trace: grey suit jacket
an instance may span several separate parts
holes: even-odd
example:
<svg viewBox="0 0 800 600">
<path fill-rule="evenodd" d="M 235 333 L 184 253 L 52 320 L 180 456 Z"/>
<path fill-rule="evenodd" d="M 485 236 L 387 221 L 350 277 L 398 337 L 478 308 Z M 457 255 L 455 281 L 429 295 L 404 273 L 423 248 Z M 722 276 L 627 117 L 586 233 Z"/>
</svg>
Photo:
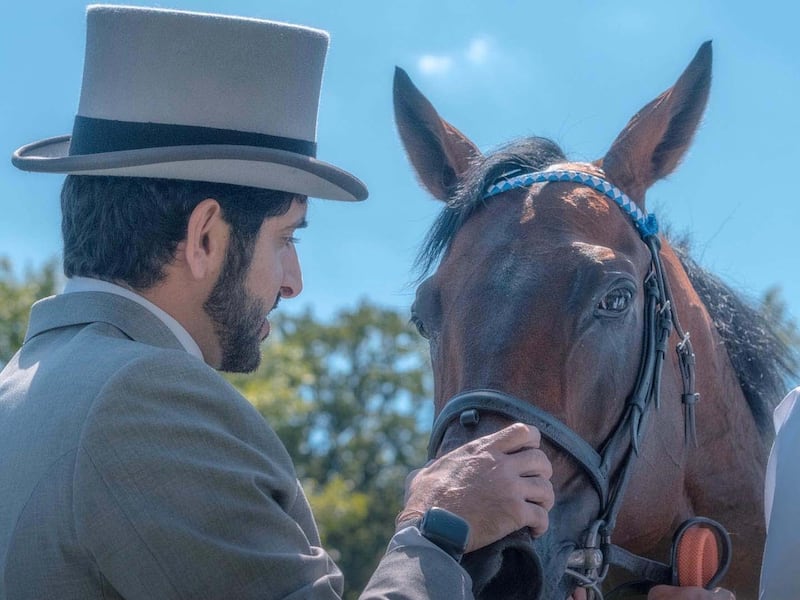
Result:
<svg viewBox="0 0 800 600">
<path fill-rule="evenodd" d="M 319 544 L 318 532 L 286 449 L 268 425 L 247 401 L 215 371 L 185 351 L 166 326 L 142 306 L 113 294 L 90 292 L 55 296 L 34 304 L 26 342 L 0 375 L 0 600 L 52 599 L 338 598 L 342 590 L 342 574 Z M 363 598 L 469 598 L 470 579 L 450 557 L 409 528 L 395 535 Z"/>
</svg>

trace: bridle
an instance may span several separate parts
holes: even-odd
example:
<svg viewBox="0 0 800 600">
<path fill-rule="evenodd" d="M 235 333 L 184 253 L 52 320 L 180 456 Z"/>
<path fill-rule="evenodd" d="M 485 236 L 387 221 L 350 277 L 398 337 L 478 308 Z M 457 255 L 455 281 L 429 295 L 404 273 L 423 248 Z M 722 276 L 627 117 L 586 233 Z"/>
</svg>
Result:
<svg viewBox="0 0 800 600">
<path fill-rule="evenodd" d="M 696 445 L 694 408 L 700 396 L 695 389 L 695 359 L 689 335 L 680 326 L 661 259 L 657 222 L 654 215 L 645 213 L 617 187 L 600 177 L 585 172 L 554 169 L 531 173 L 507 172 L 487 188 L 484 198 L 542 182 L 571 182 L 588 186 L 613 200 L 630 219 L 651 254 L 651 268 L 645 280 L 644 325 L 643 349 L 636 382 L 622 415 L 601 449 L 597 450 L 561 421 L 534 405 L 497 390 L 481 389 L 463 392 L 449 400 L 434 422 L 428 450 L 429 458 L 434 457 L 448 428 L 456 418 L 464 428 L 475 427 L 484 412 L 536 426 L 544 437 L 578 463 L 591 481 L 600 499 L 599 513 L 568 558 L 566 572 L 582 586 L 591 589 L 601 598 L 600 586 L 612 565 L 619 566 L 650 582 L 669 583 L 675 578 L 672 566 L 635 555 L 610 542 L 619 510 L 632 473 L 632 465 L 638 455 L 651 407 L 660 405 L 661 376 L 668 340 L 674 327 L 680 340 L 676 347 L 683 385 L 682 401 L 685 408 L 685 440 Z"/>
</svg>

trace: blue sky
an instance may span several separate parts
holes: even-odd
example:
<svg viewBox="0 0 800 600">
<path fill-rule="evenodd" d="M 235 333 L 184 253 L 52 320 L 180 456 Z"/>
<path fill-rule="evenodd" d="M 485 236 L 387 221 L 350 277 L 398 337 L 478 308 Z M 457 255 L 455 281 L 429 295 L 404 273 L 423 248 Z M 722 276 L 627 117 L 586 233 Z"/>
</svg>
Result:
<svg viewBox="0 0 800 600">
<path fill-rule="evenodd" d="M 798 100 L 800 96 L 800 10 L 795 2 L 688 1 L 642 2 L 433 1 L 177 0 L 141 5 L 235 14 L 299 23 L 328 30 L 332 37 L 323 86 L 318 129 L 319 157 L 354 172 L 370 186 L 370 200 L 360 205 L 323 201 L 312 201 L 309 229 L 301 232 L 300 252 L 306 285 L 300 298 L 281 305 L 291 310 L 310 306 L 322 318 L 365 297 L 386 306 L 407 310 L 413 298 L 412 259 L 440 206 L 419 187 L 403 153 L 393 124 L 391 90 L 394 65 L 403 66 L 443 116 L 485 150 L 522 135 L 544 135 L 557 141 L 571 158 L 590 160 L 601 156 L 636 110 L 672 84 L 705 39 L 714 40 L 714 81 L 705 120 L 683 165 L 667 180 L 654 185 L 648 196 L 648 207 L 675 231 L 692 234 L 696 259 L 736 288 L 755 298 L 771 285 L 780 285 L 794 320 L 800 320 L 799 236 L 800 206 L 797 178 L 800 167 Z M 35 140 L 70 132 L 78 100 L 83 58 L 85 3 L 71 0 L 8 3 L 0 27 L 0 147 L 9 159 L 14 148 Z M 58 195 L 61 176 L 18 172 L 7 159 L 0 162 L 0 255 L 8 256 L 21 269 L 39 264 L 60 252 Z"/>
</svg>

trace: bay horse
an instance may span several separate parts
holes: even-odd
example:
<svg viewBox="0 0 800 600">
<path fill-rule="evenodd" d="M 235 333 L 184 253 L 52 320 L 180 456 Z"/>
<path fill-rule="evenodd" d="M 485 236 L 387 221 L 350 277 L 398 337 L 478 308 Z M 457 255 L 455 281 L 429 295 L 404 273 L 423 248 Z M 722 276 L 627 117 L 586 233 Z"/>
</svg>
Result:
<svg viewBox="0 0 800 600">
<path fill-rule="evenodd" d="M 487 155 L 440 115 L 403 70 L 396 68 L 394 86 L 395 119 L 406 153 L 424 188 L 445 204 L 418 257 L 425 280 L 418 286 L 411 319 L 429 343 L 434 377 L 435 422 L 430 451 L 433 457 L 518 419 L 537 425 L 543 433 L 542 447 L 551 459 L 556 500 L 547 533 L 535 540 L 524 530 L 463 558 L 477 597 L 529 600 L 601 595 L 620 572 L 647 559 L 666 560 L 674 531 L 688 518 L 701 514 L 723 524 L 731 536 L 734 557 L 722 584 L 742 598 L 756 598 L 764 538 L 763 483 L 771 436 L 771 408 L 782 395 L 788 355 L 760 313 L 658 232 L 657 219 L 646 213 L 645 190 L 675 169 L 689 146 L 703 114 L 710 89 L 712 52 L 706 41 L 674 85 L 643 108 L 628 123 L 602 158 L 593 162 L 570 162 L 554 142 L 538 137 L 517 140 Z"/>
</svg>

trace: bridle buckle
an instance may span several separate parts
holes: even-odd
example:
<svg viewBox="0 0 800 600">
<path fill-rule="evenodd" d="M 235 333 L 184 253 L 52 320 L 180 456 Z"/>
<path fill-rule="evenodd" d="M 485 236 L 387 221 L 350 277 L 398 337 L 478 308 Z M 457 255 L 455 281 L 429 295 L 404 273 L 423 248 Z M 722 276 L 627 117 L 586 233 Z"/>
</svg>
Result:
<svg viewBox="0 0 800 600">
<path fill-rule="evenodd" d="M 577 548 L 570 553 L 567 562 L 567 569 L 577 569 L 589 571 L 594 570 L 598 570 L 604 565 L 604 556 L 602 550 L 598 548 Z"/>
<path fill-rule="evenodd" d="M 586 534 L 583 546 L 573 549 L 568 558 L 565 573 L 573 577 L 580 586 L 592 590 L 594 597 L 599 598 L 603 597 L 599 587 L 606 577 L 610 566 L 604 550 L 610 543 L 610 537 L 605 530 L 605 521 L 601 519 L 594 522 Z"/>
</svg>

